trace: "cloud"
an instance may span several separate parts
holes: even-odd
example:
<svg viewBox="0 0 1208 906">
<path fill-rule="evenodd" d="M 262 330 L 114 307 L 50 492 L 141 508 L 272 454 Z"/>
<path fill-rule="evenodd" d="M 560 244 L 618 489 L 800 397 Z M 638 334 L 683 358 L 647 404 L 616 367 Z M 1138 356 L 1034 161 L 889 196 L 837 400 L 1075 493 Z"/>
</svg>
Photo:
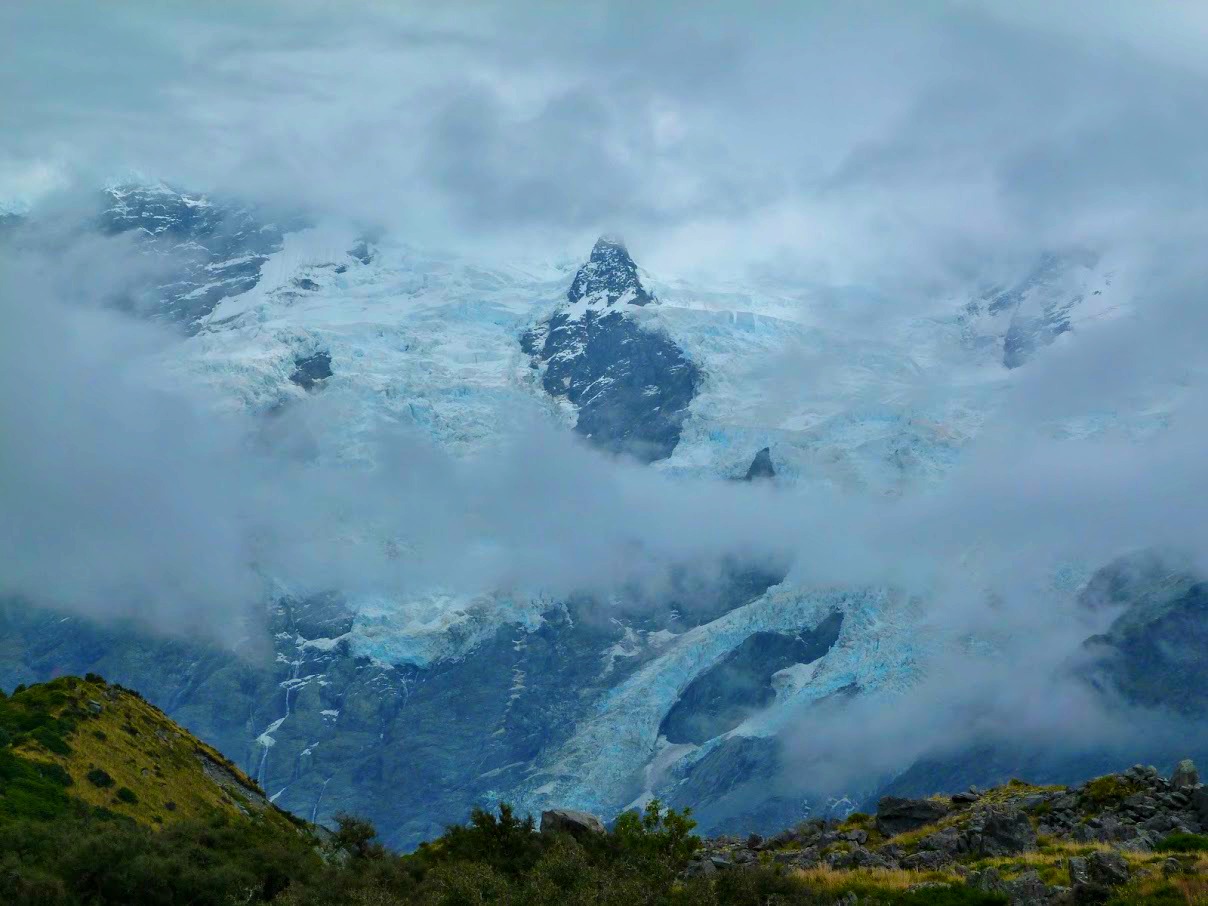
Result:
<svg viewBox="0 0 1208 906">
<path fill-rule="evenodd" d="M 944 306 L 990 276 L 1016 273 L 1047 248 L 1092 247 L 1121 262 L 1134 308 L 1131 316 L 1084 325 L 1002 384 L 983 430 L 942 485 L 896 501 L 852 497 L 808 482 L 791 490 L 677 480 L 602 457 L 544 424 L 523 422 L 484 458 L 459 461 L 409 435 L 379 436 L 379 468 L 367 474 L 319 466 L 307 452 L 322 441 L 323 404 L 281 416 L 271 438 L 239 416 L 215 415 L 212 401 L 163 370 L 175 339 L 100 306 L 149 267 L 124 242 L 62 234 L 53 250 L 7 261 L 0 286 L 2 590 L 102 614 L 136 614 L 163 628 L 238 626 L 271 577 L 364 593 L 461 582 L 465 589 L 540 586 L 556 594 L 667 582 L 671 565 L 759 555 L 794 560 L 794 582 L 895 585 L 926 595 L 930 619 L 950 633 L 994 634 L 1001 655 L 947 654 L 882 732 L 906 744 L 926 714 L 933 739 L 961 738 L 978 706 L 1053 733 L 1083 706 L 1076 688 L 1050 682 L 1086 624 L 1052 592 L 1051 575 L 1064 562 L 1093 567 L 1138 545 L 1184 546 L 1203 562 L 1208 542 L 1192 501 L 1204 498 L 1204 240 L 1208 232 L 1208 71 L 1199 52 L 1208 22 L 1195 6 L 1132 9 L 1087 3 L 766 5 L 726 9 L 696 4 L 458 4 L 444 9 L 286 2 L 239 6 L 7 4 L 0 14 L 11 48 L 0 63 L 0 204 L 56 201 L 128 170 L 285 209 L 305 208 L 502 261 L 580 251 L 601 230 L 623 230 L 652 272 L 699 278 L 751 274 L 831 301 L 827 328 L 853 345 L 876 347 L 879 333 Z M 838 341 L 826 354 L 769 362 L 765 384 L 787 395 L 835 385 L 849 364 Z M 1122 414 L 1152 416 L 1164 429 L 1144 442 L 1111 430 L 1071 441 L 1055 425 Z M 917 399 L 946 392 L 948 375 L 915 362 Z M 1026 658 L 1037 684 L 1010 685 L 1007 675 Z M 1171 387 L 1178 405 L 1154 404 Z M 1043 612 L 1045 646 L 1033 645 Z"/>
</svg>

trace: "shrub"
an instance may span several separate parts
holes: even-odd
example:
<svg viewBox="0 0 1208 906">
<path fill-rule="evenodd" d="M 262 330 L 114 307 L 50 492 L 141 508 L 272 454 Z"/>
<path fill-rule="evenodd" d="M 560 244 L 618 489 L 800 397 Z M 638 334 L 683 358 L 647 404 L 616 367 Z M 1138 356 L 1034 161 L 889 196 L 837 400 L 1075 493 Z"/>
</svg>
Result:
<svg viewBox="0 0 1208 906">
<path fill-rule="evenodd" d="M 480 862 L 509 876 L 530 870 L 542 854 L 542 839 L 536 832 L 532 815 L 520 820 L 507 803 L 500 803 L 498 818 L 492 813 L 480 808 L 473 809 L 469 826 L 454 826 L 447 828 L 446 833 L 433 844 L 421 845 L 419 852 L 422 860 L 445 862 L 450 861 Z"/>
<path fill-rule="evenodd" d="M 652 865 L 658 865 L 676 871 L 681 870 L 699 846 L 701 840 L 691 833 L 696 824 L 690 817 L 690 808 L 678 813 L 672 809 L 662 810 L 659 800 L 653 799 L 642 814 L 632 811 L 624 813 L 617 819 L 612 833 L 622 852 L 632 859 Z"/>
<path fill-rule="evenodd" d="M 135 804 L 139 801 L 137 796 L 131 789 L 123 786 L 117 790 L 116 797 L 123 802 L 130 804 Z"/>
<path fill-rule="evenodd" d="M 95 786 L 99 788 L 107 788 L 113 786 L 115 782 L 107 772 L 100 768 L 93 768 L 87 773 L 86 778 Z"/>
<path fill-rule="evenodd" d="M 332 838 L 332 848 L 347 852 L 355 858 L 365 858 L 383 855 L 384 849 L 376 842 L 377 832 L 373 825 L 368 821 L 345 814 L 336 815 L 338 827 Z"/>
<path fill-rule="evenodd" d="M 1195 852 L 1208 851 L 1208 835 L 1185 833 L 1171 833 L 1156 844 L 1153 849 L 1160 852 Z"/>
<path fill-rule="evenodd" d="M 1095 805 L 1104 806 L 1120 802 L 1142 789 L 1135 781 L 1126 780 L 1116 775 L 1107 775 L 1088 782 L 1084 787 L 1083 796 Z"/>
</svg>

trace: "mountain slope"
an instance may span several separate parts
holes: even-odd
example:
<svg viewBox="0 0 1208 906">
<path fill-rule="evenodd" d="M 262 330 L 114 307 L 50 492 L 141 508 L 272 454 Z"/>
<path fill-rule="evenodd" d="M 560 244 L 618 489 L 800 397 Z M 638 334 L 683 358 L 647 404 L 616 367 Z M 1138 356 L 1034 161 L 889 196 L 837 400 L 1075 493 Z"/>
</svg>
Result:
<svg viewBox="0 0 1208 906">
<path fill-rule="evenodd" d="M 0 725 L 6 745 L 0 752 L 7 780 L 0 794 L 0 809 L 13 817 L 67 811 L 73 801 L 149 826 L 189 819 L 253 817 L 286 833 L 303 833 L 302 824 L 271 804 L 254 782 L 224 756 L 183 729 L 137 694 L 91 675 L 85 679 L 66 677 L 19 690 L 0 702 Z"/>
</svg>

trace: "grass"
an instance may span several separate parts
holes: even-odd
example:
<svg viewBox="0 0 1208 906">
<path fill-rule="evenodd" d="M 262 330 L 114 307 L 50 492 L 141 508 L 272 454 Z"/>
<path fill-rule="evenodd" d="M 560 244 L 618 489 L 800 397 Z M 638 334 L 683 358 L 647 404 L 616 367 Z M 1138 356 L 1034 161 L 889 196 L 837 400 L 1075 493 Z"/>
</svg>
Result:
<svg viewBox="0 0 1208 906">
<path fill-rule="evenodd" d="M 1157 852 L 1208 852 L 1208 835 L 1181 833 L 1169 834 L 1154 847 Z"/>
<path fill-rule="evenodd" d="M 218 813 L 233 817 L 251 810 L 262 810 L 270 822 L 293 829 L 297 819 L 240 792 L 234 783 L 224 787 L 205 774 L 202 758 L 221 766 L 243 787 L 259 792 L 257 785 L 220 753 L 179 729 L 165 714 L 130 691 L 96 678 L 89 680 L 67 677 L 28 688 L 0 701 L 0 726 L 11 738 L 11 748 L 4 751 L 20 762 L 43 766 L 32 771 L 60 771 L 81 782 L 70 784 L 70 796 L 94 808 L 107 810 L 150 827 L 161 827 L 166 820 L 205 820 Z M 26 786 L 47 799 L 40 807 L 26 796 L 20 807 L 27 810 L 61 809 L 66 785 L 59 785 L 57 792 L 28 776 Z M 6 787 L 0 806 L 13 796 Z"/>
</svg>

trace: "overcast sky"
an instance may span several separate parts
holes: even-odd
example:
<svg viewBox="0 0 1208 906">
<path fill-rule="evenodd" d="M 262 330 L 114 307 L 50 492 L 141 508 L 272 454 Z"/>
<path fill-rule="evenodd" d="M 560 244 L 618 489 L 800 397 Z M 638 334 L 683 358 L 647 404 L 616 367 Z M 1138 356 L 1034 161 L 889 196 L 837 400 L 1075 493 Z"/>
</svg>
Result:
<svg viewBox="0 0 1208 906">
<path fill-rule="evenodd" d="M 66 182 L 93 183 L 134 169 L 181 185 L 322 208 L 403 228 L 439 243 L 581 248 L 584 237 L 615 228 L 646 249 L 646 266 L 683 270 L 777 256 L 817 277 L 927 280 L 966 268 L 973 255 L 1079 239 L 1118 240 L 1122 231 L 1151 228 L 1158 209 L 1165 228 L 1201 215 L 1208 136 L 1207 12 L 1199 3 L 1066 2 L 770 3 L 743 4 L 541 3 L 72 3 L 6 3 L 0 13 L 4 36 L 0 195 L 27 197 Z"/>
</svg>

